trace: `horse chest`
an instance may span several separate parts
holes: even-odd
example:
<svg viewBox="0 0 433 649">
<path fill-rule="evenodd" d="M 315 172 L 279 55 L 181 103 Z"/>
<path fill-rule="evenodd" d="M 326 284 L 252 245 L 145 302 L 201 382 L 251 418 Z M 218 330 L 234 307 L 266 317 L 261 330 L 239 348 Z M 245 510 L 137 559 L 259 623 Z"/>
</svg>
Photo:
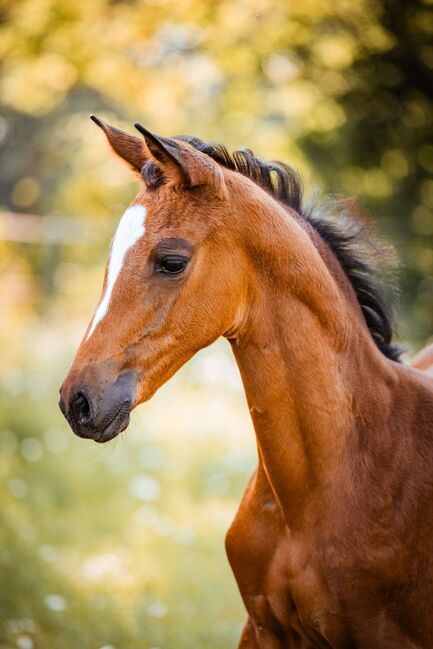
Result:
<svg viewBox="0 0 433 649">
<path fill-rule="evenodd" d="M 426 639 L 417 643 L 404 630 L 408 624 L 403 615 L 395 615 L 390 609 L 390 600 L 379 596 L 371 586 L 370 579 L 378 577 L 380 563 L 367 564 L 360 554 L 356 563 L 362 570 L 357 570 L 345 555 L 344 545 L 330 547 L 327 552 L 321 551 L 319 562 L 315 548 L 316 536 L 312 534 L 312 542 L 305 536 L 298 538 L 288 530 L 279 506 L 267 481 L 264 473 L 253 476 L 243 498 L 236 517 L 227 534 L 226 541 L 227 554 L 249 617 L 238 649 L 381 649 L 385 646 L 390 649 L 424 649 L 432 646 L 433 625 L 418 617 L 417 635 Z M 334 591 L 327 587 L 332 582 Z M 379 556 L 383 563 L 383 550 Z"/>
<path fill-rule="evenodd" d="M 271 489 L 263 475 L 254 475 L 245 494 L 236 517 L 227 534 L 226 547 L 229 560 L 249 615 L 243 638 L 239 647 L 265 649 L 307 649 L 348 648 L 352 645 L 347 639 L 338 614 L 328 612 L 336 609 L 314 568 L 308 563 L 302 550 L 291 538 Z"/>
</svg>

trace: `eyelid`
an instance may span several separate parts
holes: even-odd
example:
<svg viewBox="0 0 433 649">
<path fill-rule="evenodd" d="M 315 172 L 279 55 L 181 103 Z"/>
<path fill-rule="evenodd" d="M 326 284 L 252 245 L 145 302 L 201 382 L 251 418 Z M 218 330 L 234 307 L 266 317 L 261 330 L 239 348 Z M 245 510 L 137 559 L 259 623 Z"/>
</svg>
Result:
<svg viewBox="0 0 433 649">
<path fill-rule="evenodd" d="M 156 258 L 160 259 L 164 257 L 172 256 L 181 257 L 186 259 L 190 259 L 190 255 L 185 253 L 188 251 L 183 250 L 165 249 L 167 250 L 161 249 L 156 252 Z"/>
<path fill-rule="evenodd" d="M 180 238 L 171 237 L 160 240 L 154 249 L 153 254 L 157 259 L 164 255 L 171 254 L 177 254 L 188 258 L 192 257 L 194 250 L 194 245 L 190 241 Z"/>
<path fill-rule="evenodd" d="M 191 257 L 176 253 L 165 253 L 156 257 L 156 262 L 159 263 L 163 261 L 172 259 L 179 260 L 183 261 L 187 263 L 190 261 L 190 258 Z"/>
</svg>

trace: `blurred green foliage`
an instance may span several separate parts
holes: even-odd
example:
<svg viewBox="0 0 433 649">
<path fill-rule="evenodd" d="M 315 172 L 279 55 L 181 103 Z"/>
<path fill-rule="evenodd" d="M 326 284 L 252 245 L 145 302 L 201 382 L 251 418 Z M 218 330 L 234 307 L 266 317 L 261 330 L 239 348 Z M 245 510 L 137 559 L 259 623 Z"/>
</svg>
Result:
<svg viewBox="0 0 433 649">
<path fill-rule="evenodd" d="M 4 0 L 0 2 L 0 210 L 35 214 L 33 219 L 18 214 L 8 221 L 0 215 L 0 349 L 0 477 L 2 481 L 0 547 L 0 647 L 36 648 L 137 649 L 234 646 L 243 614 L 240 600 L 224 558 L 222 538 L 254 462 L 253 437 L 237 376 L 224 346 L 200 355 L 136 415 L 126 441 L 102 450 L 72 437 L 56 408 L 57 390 L 97 299 L 107 244 L 116 220 L 136 191 L 128 171 L 109 155 L 104 139 L 87 117 L 93 112 L 129 131 L 137 119 L 159 134 L 190 133 L 234 147 L 248 146 L 261 156 L 286 160 L 303 171 L 307 195 L 317 183 L 326 192 L 356 195 L 372 213 L 384 238 L 396 244 L 401 260 L 400 334 L 416 348 L 433 333 L 433 140 L 432 136 L 433 6 L 431 0 L 303 0 L 143 0 Z"/>
<path fill-rule="evenodd" d="M 155 131 L 166 134 L 188 132 L 232 146 L 249 146 L 262 155 L 287 160 L 304 171 L 307 190 L 317 182 L 326 191 L 357 195 L 379 222 L 385 236 L 396 244 L 402 259 L 401 282 L 404 323 L 401 336 L 420 344 L 433 332 L 433 145 L 432 134 L 433 8 L 430 0 L 371 0 L 323 2 L 319 0 L 291 3 L 284 0 L 153 0 L 139 1 L 73 0 L 3 0 L 0 6 L 1 95 L 4 107 L 0 123 L 2 183 L 0 205 L 18 210 L 96 218 L 119 212 L 133 192 L 128 190 L 127 177 L 108 156 L 100 135 L 86 117 L 93 111 L 128 129 L 137 118 Z M 49 274 L 62 259 L 35 253 L 32 268 Z"/>
<path fill-rule="evenodd" d="M 21 370 L 12 375 L 0 400 L 0 480 L 2 485 L 0 527 L 0 647 L 24 649 L 98 649 L 110 647 L 125 649 L 178 648 L 235 646 L 244 616 L 239 596 L 225 557 L 223 539 L 255 461 L 253 437 L 239 379 L 223 344 L 201 354 L 133 418 L 129 432 L 112 444 L 101 447 L 74 437 L 55 406 L 57 389 L 79 332 L 49 346 L 47 336 L 55 338 L 58 326 L 43 324 L 34 327 L 26 351 L 35 355 L 22 361 Z"/>
</svg>

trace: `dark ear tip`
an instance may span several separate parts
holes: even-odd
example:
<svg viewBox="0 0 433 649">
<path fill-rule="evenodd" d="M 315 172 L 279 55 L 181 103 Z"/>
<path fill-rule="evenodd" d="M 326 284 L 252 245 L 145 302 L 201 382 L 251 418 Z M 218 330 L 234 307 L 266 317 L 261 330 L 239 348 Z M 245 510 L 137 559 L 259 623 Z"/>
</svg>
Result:
<svg viewBox="0 0 433 649">
<path fill-rule="evenodd" d="M 134 126 L 142 135 L 147 136 L 152 135 L 148 130 L 144 128 L 141 124 L 137 122 L 137 123 L 134 124 Z"/>
<path fill-rule="evenodd" d="M 91 114 L 90 117 L 90 119 L 102 129 L 105 130 L 106 124 L 101 120 L 93 114 Z"/>
</svg>

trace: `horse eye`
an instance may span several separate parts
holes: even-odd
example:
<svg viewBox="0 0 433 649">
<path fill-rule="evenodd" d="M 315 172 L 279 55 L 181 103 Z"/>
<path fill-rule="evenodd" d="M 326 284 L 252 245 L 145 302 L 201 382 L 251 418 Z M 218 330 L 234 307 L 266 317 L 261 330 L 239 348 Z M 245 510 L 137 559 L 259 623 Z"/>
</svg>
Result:
<svg viewBox="0 0 433 649">
<path fill-rule="evenodd" d="M 186 267 L 187 263 L 187 259 L 181 256 L 177 255 L 168 255 L 159 260 L 156 268 L 159 273 L 165 274 L 176 275 L 181 273 Z"/>
</svg>

